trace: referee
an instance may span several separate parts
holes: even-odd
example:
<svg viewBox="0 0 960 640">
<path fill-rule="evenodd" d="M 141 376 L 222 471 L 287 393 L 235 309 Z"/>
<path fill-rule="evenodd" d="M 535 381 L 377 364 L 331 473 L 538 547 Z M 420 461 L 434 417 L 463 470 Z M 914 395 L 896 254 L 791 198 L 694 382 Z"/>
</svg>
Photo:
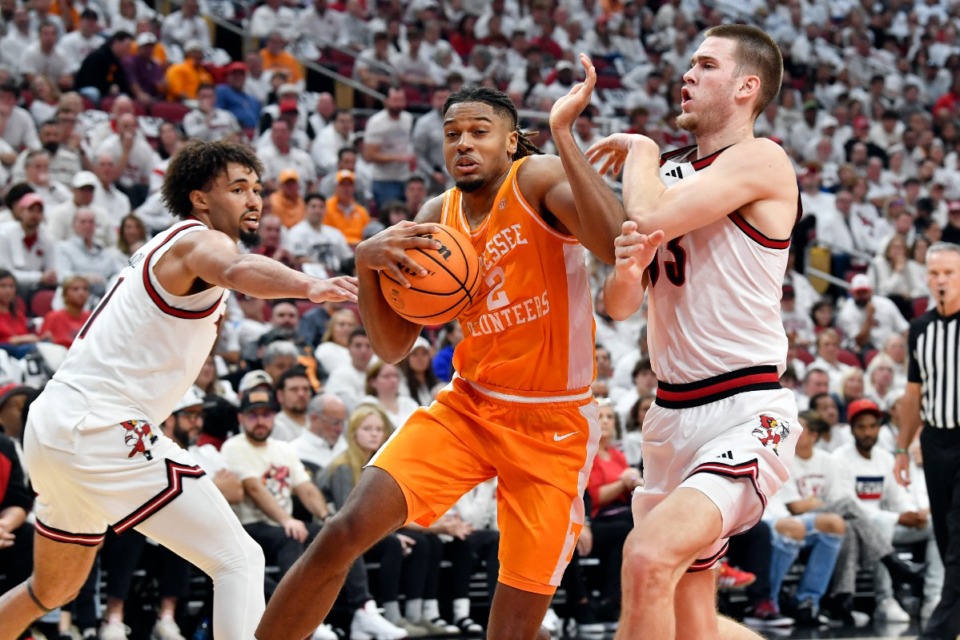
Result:
<svg viewBox="0 0 960 640">
<path fill-rule="evenodd" d="M 910 356 L 907 387 L 902 402 L 902 427 L 899 434 L 894 472 L 898 482 L 906 486 L 909 482 L 909 457 L 906 453 L 922 423 L 920 442 L 934 531 L 945 569 L 945 577 L 940 601 L 926 625 L 920 640 L 954 640 L 960 633 L 960 245 L 941 242 L 931 246 L 927 252 L 928 285 L 936 307 L 911 322 L 908 348 Z"/>
</svg>

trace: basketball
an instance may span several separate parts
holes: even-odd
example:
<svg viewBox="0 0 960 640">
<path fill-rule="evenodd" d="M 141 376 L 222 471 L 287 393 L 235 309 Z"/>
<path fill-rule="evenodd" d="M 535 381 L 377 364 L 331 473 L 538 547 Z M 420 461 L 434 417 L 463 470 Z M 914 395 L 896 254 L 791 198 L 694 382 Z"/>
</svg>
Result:
<svg viewBox="0 0 960 640">
<path fill-rule="evenodd" d="M 424 277 L 404 269 L 404 273 L 411 285 L 409 289 L 400 284 L 386 270 L 379 273 L 380 285 L 383 295 L 394 311 L 411 322 L 423 325 L 439 325 L 455 319 L 473 300 L 480 284 L 480 260 L 468 237 L 455 229 L 441 224 L 436 224 L 441 230 L 433 236 L 443 244 L 439 249 L 407 249 L 406 254 L 428 271 Z"/>
</svg>

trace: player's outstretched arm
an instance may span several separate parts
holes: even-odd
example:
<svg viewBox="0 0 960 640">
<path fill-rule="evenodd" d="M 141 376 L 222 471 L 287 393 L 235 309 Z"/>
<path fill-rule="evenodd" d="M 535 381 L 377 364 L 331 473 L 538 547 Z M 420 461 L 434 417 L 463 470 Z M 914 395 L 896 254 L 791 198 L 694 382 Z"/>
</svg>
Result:
<svg viewBox="0 0 960 640">
<path fill-rule="evenodd" d="M 762 202 L 778 203 L 778 213 L 772 225 L 762 222 L 759 230 L 770 237 L 779 238 L 789 236 L 794 220 L 798 188 L 794 171 L 786 154 L 776 143 L 765 139 L 748 139 L 729 146 L 711 165 L 709 171 L 700 171 L 673 184 L 668 189 L 659 178 L 659 150 L 655 142 L 644 136 L 615 134 L 600 141 L 586 151 L 589 161 L 601 161 L 613 171 L 623 163 L 624 206 L 630 219 L 637 222 L 639 231 L 645 233 L 662 230 L 667 241 L 709 224 L 747 206 Z"/>
<path fill-rule="evenodd" d="M 613 264 L 615 258 L 612 241 L 619 235 L 621 225 L 627 216 L 617 197 L 587 160 L 576 144 L 572 132 L 572 124 L 589 104 L 596 81 L 596 72 L 588 56 L 581 53 L 580 60 L 586 74 L 584 82 L 576 84 L 567 94 L 555 102 L 550 114 L 550 124 L 553 140 L 559 154 L 564 175 L 553 176 L 546 172 L 549 180 L 544 199 L 546 206 L 589 250 L 606 263 Z"/>
<path fill-rule="evenodd" d="M 616 260 L 614 267 L 604 283 L 604 302 L 608 314 L 615 320 L 623 320 L 639 310 L 644 298 L 646 286 L 645 269 L 654 258 L 664 235 L 662 231 L 657 231 L 649 235 L 639 233 L 636 222 L 628 221 L 623 223 L 621 233 L 615 241 Z"/>
<path fill-rule="evenodd" d="M 432 223 L 439 222 L 442 198 L 435 198 L 424 205 L 415 222 L 401 222 L 386 229 L 359 244 L 356 249 L 356 267 L 360 285 L 359 298 L 359 309 L 363 324 L 375 353 L 384 361 L 396 363 L 406 356 L 420 332 L 420 326 L 405 319 L 393 311 L 382 294 L 379 283 L 379 271 L 386 270 L 401 284 L 408 284 L 402 269 L 423 273 L 423 268 L 405 254 L 406 248 L 437 248 L 439 242 L 424 235 L 438 232 L 438 227 Z"/>
<path fill-rule="evenodd" d="M 235 242 L 225 234 L 211 229 L 188 234 L 154 265 L 154 272 L 165 289 L 176 295 L 182 295 L 190 290 L 196 277 L 207 283 L 241 292 L 249 296 L 263 299 L 286 298 L 305 298 L 315 302 L 357 300 L 357 283 L 354 277 L 339 277 L 325 280 L 308 276 L 265 256 L 241 254 Z"/>
</svg>

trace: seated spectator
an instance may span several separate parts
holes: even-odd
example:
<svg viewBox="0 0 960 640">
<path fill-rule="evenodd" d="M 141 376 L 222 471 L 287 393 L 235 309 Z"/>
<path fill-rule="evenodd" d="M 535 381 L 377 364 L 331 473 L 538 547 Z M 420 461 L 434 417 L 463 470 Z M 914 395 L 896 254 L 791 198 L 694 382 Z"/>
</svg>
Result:
<svg viewBox="0 0 960 640">
<path fill-rule="evenodd" d="M 621 451 L 613 445 L 619 438 L 619 427 L 618 418 L 609 399 L 600 399 L 599 416 L 600 438 L 594 464 L 591 469 L 587 487 L 591 500 L 590 522 L 593 539 L 592 550 L 586 554 L 598 557 L 602 574 L 600 590 L 600 610 L 608 612 L 617 610 L 621 599 L 620 572 L 623 545 L 629 532 L 633 529 L 633 515 L 631 509 L 631 499 L 634 489 L 643 486 L 643 480 L 638 469 L 629 465 Z"/>
<path fill-rule="evenodd" d="M 164 81 L 166 88 L 166 99 L 173 102 L 182 102 L 186 100 L 196 100 L 200 86 L 205 85 L 213 85 L 213 79 L 210 73 L 203 67 L 204 47 L 200 40 L 191 40 L 184 45 L 184 61 L 167 68 L 164 75 Z"/>
<path fill-rule="evenodd" d="M 157 37 L 151 32 L 147 31 L 138 34 L 136 38 L 136 52 L 124 58 L 123 62 L 125 71 L 137 98 L 145 104 L 154 99 L 164 99 L 165 66 L 157 62 L 154 55 L 157 44 Z"/>
<path fill-rule="evenodd" d="M 840 335 L 837 330 L 830 328 L 825 328 L 817 335 L 816 346 L 816 359 L 810 364 L 808 368 L 820 369 L 827 372 L 830 382 L 830 391 L 837 391 L 840 387 L 842 374 L 849 369 L 850 365 L 844 364 L 839 360 L 840 344 Z"/>
<path fill-rule="evenodd" d="M 394 431 L 387 417 L 377 407 L 370 405 L 361 405 L 350 416 L 346 432 L 347 449 L 333 459 L 316 481 L 333 505 L 342 506 L 358 482 L 362 470 L 369 462 L 373 455 Z M 424 576 L 427 563 L 426 550 L 406 534 L 396 533 L 385 538 L 376 544 L 365 554 L 366 558 L 373 560 L 379 559 L 381 564 L 379 576 L 380 600 L 383 606 L 385 621 L 399 629 L 394 636 L 385 630 L 380 638 L 401 638 L 410 635 L 426 635 L 425 630 L 402 617 L 398 600 L 401 582 L 401 571 L 414 575 Z M 351 636 L 358 637 L 355 631 L 359 627 L 356 613 L 351 626 Z M 407 599 L 416 598 L 421 595 L 407 590 Z M 397 550 L 401 553 L 402 563 L 397 561 Z"/>
<path fill-rule="evenodd" d="M 354 330 L 358 328 L 359 322 L 356 314 L 349 309 L 343 308 L 334 312 L 331 316 L 321 339 L 315 350 L 315 357 L 323 369 L 329 373 L 345 365 L 349 365 L 351 361 L 349 346 L 350 338 Z"/>
<path fill-rule="evenodd" d="M 449 382 L 455 372 L 452 361 L 455 348 L 464 337 L 462 327 L 458 321 L 451 321 L 442 328 L 438 336 L 438 341 L 439 349 L 434 357 L 432 365 L 437 376 L 444 382 Z"/>
<path fill-rule="evenodd" d="M 275 406 L 271 392 L 253 387 L 241 395 L 239 416 L 242 433 L 232 437 L 223 444 L 222 453 L 226 467 L 240 478 L 245 498 L 233 507 L 248 534 L 263 548 L 266 561 L 278 565 L 280 579 L 286 574 L 319 530 L 318 524 L 301 522 L 292 516 L 293 507 L 292 498 L 295 494 L 311 515 L 321 521 L 329 515 L 326 500 L 310 479 L 294 448 L 288 443 L 271 438 L 275 415 Z M 336 639 L 336 634 L 328 627 L 315 633 L 312 638 Z M 267 587 L 271 595 L 275 586 L 271 584 Z"/>
<path fill-rule="evenodd" d="M 907 252 L 907 243 L 900 235 L 893 235 L 871 262 L 868 273 L 878 295 L 888 298 L 896 304 L 904 318 L 913 317 L 912 304 L 913 299 L 922 296 L 927 291 L 923 266 L 910 259 Z"/>
<path fill-rule="evenodd" d="M 875 401 L 883 411 L 888 412 L 894 403 L 904 391 L 904 387 L 895 386 L 894 364 L 892 359 L 885 353 L 877 353 L 867 367 L 865 384 L 864 395 Z"/>
<path fill-rule="evenodd" d="M 62 295 L 64 308 L 50 311 L 44 316 L 40 334 L 47 337 L 54 343 L 69 348 L 91 314 L 86 305 L 90 296 L 90 286 L 88 280 L 82 275 L 66 276 L 61 284 Z"/>
<path fill-rule="evenodd" d="M 847 423 L 847 407 L 855 401 L 864 397 L 864 371 L 859 367 L 852 367 L 841 375 L 840 387 L 834 398 L 838 401 L 839 419 Z"/>
<path fill-rule="evenodd" d="M 303 80 L 303 73 L 299 63 L 293 55 L 286 49 L 287 41 L 283 34 L 273 30 L 266 38 L 266 44 L 260 51 L 264 69 L 269 72 L 283 71 L 287 77 L 287 82 L 300 85 Z"/>
<path fill-rule="evenodd" d="M 305 202 L 300 192 L 300 177 L 296 169 L 285 169 L 280 171 L 278 178 L 279 188 L 269 196 L 271 212 L 278 217 L 286 229 L 290 229 L 303 221 L 305 216 Z"/>
<path fill-rule="evenodd" d="M 421 406 L 427 406 L 431 404 L 442 384 L 432 368 L 433 348 L 428 340 L 421 336 L 416 339 L 412 348 L 405 358 L 398 363 L 398 367 L 401 373 L 401 394 L 410 397 Z"/>
<path fill-rule="evenodd" d="M 358 327 L 351 332 L 347 347 L 350 358 L 349 364 L 341 365 L 330 371 L 325 391 L 335 394 L 342 399 L 349 409 L 355 409 L 366 394 L 366 379 L 367 371 L 373 357 L 373 353 L 368 336 L 362 327 Z"/>
<path fill-rule="evenodd" d="M 4 594 L 30 577 L 33 569 L 33 546 L 34 536 L 33 525 L 26 520 L 33 507 L 33 494 L 28 488 L 23 467 L 14 442 L 10 437 L 0 434 L 0 564 L 4 569 L 0 574 L 0 595 Z M 3 388 L 0 392 L 0 407 L 4 402 L 11 389 Z"/>
<path fill-rule="evenodd" d="M 307 411 L 313 392 L 306 370 L 302 367 L 295 366 L 289 369 L 276 378 L 275 393 L 279 409 L 274 419 L 274 426 L 272 437 L 278 440 L 290 442 L 295 440 L 306 431 L 308 426 Z"/>
<path fill-rule="evenodd" d="M 633 367 L 632 374 L 633 387 L 621 394 L 615 405 L 615 409 L 621 422 L 625 423 L 628 411 L 639 398 L 648 395 L 654 394 L 657 386 L 657 380 L 652 368 L 650 359 L 645 357 L 638 360 Z"/>
<path fill-rule="evenodd" d="M 226 82 L 216 86 L 216 108 L 231 112 L 242 128 L 248 130 L 252 130 L 256 128 L 260 119 L 261 103 L 257 97 L 245 90 L 248 68 L 243 62 L 232 62 L 225 68 Z"/>
<path fill-rule="evenodd" d="M 420 406 L 416 401 L 406 395 L 400 394 L 400 372 L 395 365 L 378 360 L 371 363 L 367 369 L 365 387 L 366 396 L 362 398 L 361 402 L 367 404 L 373 404 L 380 408 L 387 416 L 395 429 L 401 428 L 406 421 Z"/>
<path fill-rule="evenodd" d="M 265 2 L 252 11 L 249 21 L 248 29 L 251 36 L 261 39 L 268 37 L 273 32 L 280 33 L 288 42 L 296 38 L 298 17 L 297 12 L 288 6 L 283 6 L 280 0 L 265 0 Z"/>
<path fill-rule="evenodd" d="M 209 49 L 212 45 L 209 29 L 205 20 L 199 11 L 199 0 L 185 0 L 181 3 L 179 11 L 173 11 L 163 19 L 161 31 L 163 43 L 170 48 L 175 48 L 185 53 L 188 43 L 195 41 L 199 43 L 201 49 Z"/>
<path fill-rule="evenodd" d="M 228 382 L 218 377 L 217 372 L 217 357 L 211 354 L 206 359 L 197 378 L 193 385 L 205 396 L 216 396 L 222 398 L 235 406 L 239 403 L 239 399 L 236 393 Z"/>
<path fill-rule="evenodd" d="M 73 175 L 71 182 L 72 197 L 67 202 L 51 207 L 46 211 L 45 222 L 47 230 L 54 241 L 61 241 L 69 239 L 74 233 L 73 226 L 75 215 L 82 208 L 93 212 L 95 217 L 95 228 L 94 241 L 104 247 L 111 247 L 117 244 L 117 232 L 114 222 L 106 211 L 92 204 L 98 179 L 96 175 L 89 171 L 79 171 Z"/>
<path fill-rule="evenodd" d="M 327 213 L 325 222 L 341 231 L 350 245 L 354 246 L 362 240 L 363 229 L 370 221 L 370 215 L 366 208 L 357 202 L 355 198 L 355 174 L 351 171 L 338 171 L 335 195 L 327 200 Z"/>
<path fill-rule="evenodd" d="M 96 213 L 88 208 L 79 208 L 75 214 L 73 224 L 73 237 L 56 243 L 56 259 L 59 273 L 62 278 L 78 275 L 86 279 L 94 296 L 100 298 L 105 294 L 107 284 L 126 265 L 122 255 L 116 248 L 102 246 L 95 241 L 96 225 Z"/>
<path fill-rule="evenodd" d="M 60 34 L 56 25 L 49 22 L 40 23 L 38 31 L 38 40 L 23 52 L 20 59 L 20 71 L 26 83 L 31 84 L 34 78 L 40 76 L 45 76 L 65 89 L 71 88 L 73 81 L 70 72 L 71 63 L 65 55 L 58 50 L 57 41 Z"/>
<path fill-rule="evenodd" d="M 755 526 L 741 534 L 732 537 L 724 560 L 718 568 L 718 582 L 722 588 L 725 581 L 728 585 L 728 589 L 742 588 L 748 602 L 743 612 L 743 622 L 750 627 L 764 629 L 785 629 L 794 626 L 794 619 L 782 614 L 777 599 L 770 597 L 770 585 L 772 549 L 772 535 L 770 527 L 764 520 L 760 520 Z"/>
<path fill-rule="evenodd" d="M 326 202 L 323 196 L 318 193 L 310 193 L 304 199 L 305 206 L 304 219 L 292 227 L 284 238 L 284 244 L 295 257 L 300 268 L 306 272 L 317 277 L 327 277 L 340 273 L 343 262 L 351 258 L 353 253 L 342 232 L 338 229 L 324 224 L 326 213 Z"/>
<path fill-rule="evenodd" d="M 281 243 L 283 225 L 279 217 L 275 215 L 266 213 L 261 215 L 259 234 L 260 232 L 260 242 L 256 247 L 252 248 L 252 252 L 272 258 L 288 266 L 292 267 L 297 263 L 294 257 Z"/>
<path fill-rule="evenodd" d="M 235 116 L 229 111 L 216 107 L 217 96 L 213 85 L 205 84 L 199 87 L 197 94 L 197 107 L 184 116 L 183 128 L 189 138 L 194 138 L 206 141 L 216 141 L 240 132 L 240 125 Z"/>
<path fill-rule="evenodd" d="M 315 474 L 329 466 L 333 458 L 346 451 L 347 447 L 344 431 L 347 415 L 346 405 L 335 395 L 328 393 L 321 393 L 310 399 L 307 409 L 308 427 L 292 443 L 305 465 Z"/>
<path fill-rule="evenodd" d="M 316 175 L 313 160 L 307 152 L 295 146 L 292 141 L 294 128 L 288 117 L 296 117 L 297 109 L 296 103 L 285 101 L 280 106 L 281 118 L 273 121 L 269 129 L 265 134 L 263 144 L 257 148 L 264 165 L 263 182 L 266 190 L 275 190 L 280 187 L 279 176 L 282 171 L 289 169 L 296 170 L 298 177 L 298 189 L 302 194 L 314 190 Z"/>
<path fill-rule="evenodd" d="M 902 334 L 909 328 L 909 324 L 896 306 L 890 299 L 880 295 L 874 295 L 873 285 L 869 277 L 863 274 L 858 274 L 851 280 L 850 297 L 840 303 L 837 318 L 838 327 L 849 337 L 848 348 L 854 349 L 858 352 L 879 348 L 889 335 L 897 333 Z"/>
<path fill-rule="evenodd" d="M 78 28 L 62 36 L 57 43 L 57 48 L 67 61 L 67 73 L 74 73 L 78 70 L 83 59 L 103 44 L 106 39 L 100 32 L 101 19 L 96 11 L 86 7 L 78 14 Z M 135 25 L 129 30 L 130 34 L 134 32 Z M 115 29 L 121 28 L 114 24 Z"/>
<path fill-rule="evenodd" d="M 337 182 L 337 173 L 344 170 L 353 171 L 355 175 L 355 190 L 358 200 L 369 203 L 372 198 L 372 181 L 359 167 L 363 162 L 362 158 L 358 157 L 358 151 L 356 147 L 343 147 L 337 154 L 336 170 L 326 174 L 319 183 L 318 191 L 326 198 L 332 197 L 335 193 Z M 355 142 L 360 139 L 358 136 Z"/>
<path fill-rule="evenodd" d="M 337 110 L 333 117 L 333 121 L 325 126 L 318 132 L 311 145 L 310 150 L 311 155 L 318 169 L 325 174 L 336 171 L 341 149 L 352 148 L 356 137 L 354 116 L 349 110 Z"/>
<path fill-rule="evenodd" d="M 655 399 L 654 394 L 648 394 L 641 397 L 633 404 L 628 412 L 621 443 L 621 447 L 627 463 L 631 466 L 642 470 L 642 428 L 645 417 Z"/>
<path fill-rule="evenodd" d="M 140 218 L 133 214 L 127 214 L 120 222 L 117 238 L 117 247 L 123 256 L 130 258 L 147 240 L 147 230 Z"/>
<path fill-rule="evenodd" d="M 859 504 L 868 514 L 871 522 L 884 539 L 892 543 L 925 542 L 926 546 L 927 567 L 924 573 L 923 595 L 925 599 L 937 602 L 941 593 L 944 571 L 932 531 L 928 508 L 920 509 L 893 477 L 893 455 L 875 446 L 879 435 L 881 413 L 875 402 L 864 399 L 850 405 L 849 416 L 854 442 L 838 449 L 835 454 L 837 461 L 847 473 L 846 481 L 855 494 Z M 875 583 L 877 603 L 875 618 L 892 622 L 909 622 L 910 617 L 893 597 L 890 572 L 878 567 Z"/>
<path fill-rule="evenodd" d="M 4 165 L 9 166 L 13 164 L 18 154 L 24 150 L 40 149 L 42 145 L 39 139 L 36 126 L 30 113 L 17 105 L 20 97 L 20 91 L 16 82 L 11 80 L 0 83 L 0 118 L 5 123 L 0 137 L 6 144 L 0 150 L 0 160 Z"/>
<path fill-rule="evenodd" d="M 800 424 L 803 429 L 798 442 L 790 481 L 769 501 L 763 516 L 771 527 L 773 552 L 771 560 L 770 597 L 777 601 L 786 574 L 802 549 L 811 548 L 799 585 L 786 611 L 802 626 L 819 626 L 821 601 L 828 591 L 830 580 L 840 552 L 846 527 L 843 517 L 835 513 L 822 511 L 825 504 L 837 498 L 826 494 L 823 487 L 840 490 L 835 478 L 838 470 L 833 466 L 830 454 L 815 450 L 815 445 L 821 433 L 830 427 L 814 413 L 808 411 L 800 414 Z M 807 480 L 820 476 L 835 479 L 813 487 Z"/>
<path fill-rule="evenodd" d="M 69 186 L 73 178 L 82 168 L 81 154 L 68 147 L 67 143 L 63 143 L 63 129 L 57 115 L 53 115 L 41 124 L 39 130 L 39 137 L 44 150 L 49 154 L 48 168 L 49 178 L 45 181 L 52 185 L 58 185 Z M 23 151 L 18 157 L 13 169 L 13 181 L 21 181 L 28 179 L 25 167 L 26 161 L 30 151 Z M 37 104 L 36 99 L 31 106 Z M 42 79 L 38 84 L 44 84 Z M 50 204 L 56 204 L 52 200 Z"/>
<path fill-rule="evenodd" d="M 132 212 L 131 201 L 127 194 L 118 188 L 117 183 L 121 170 L 115 157 L 112 152 L 96 153 L 92 170 L 97 178 L 92 204 L 96 207 L 108 212 L 116 227 L 119 228 L 121 220 Z"/>
<path fill-rule="evenodd" d="M 128 55 L 133 36 L 129 32 L 115 31 L 106 42 L 84 58 L 74 78 L 74 87 L 83 95 L 98 105 L 103 97 L 120 94 L 133 95 L 133 90 L 123 66 L 123 61 Z"/>
<path fill-rule="evenodd" d="M 386 32 L 381 31 L 374 34 L 372 47 L 361 52 L 357 57 L 353 72 L 354 78 L 368 87 L 381 92 L 386 90 L 398 80 L 397 70 L 394 65 L 394 61 L 397 54 L 391 53 L 389 37 Z"/>
<path fill-rule="evenodd" d="M 848 424 L 840 420 L 840 414 L 838 404 L 832 395 L 828 393 L 820 393 L 810 397 L 809 409 L 816 412 L 828 424 L 828 429 L 822 433 L 817 442 L 817 447 L 825 451 L 832 452 L 852 442 L 853 438 Z"/>
<path fill-rule="evenodd" d="M 40 195 L 31 191 L 20 198 L 16 205 L 20 218 L 0 225 L 0 267 L 9 270 L 16 278 L 21 294 L 25 294 L 40 286 L 55 287 L 58 282 L 58 273 L 56 267 L 55 246 L 41 226 L 44 216 L 44 204 Z"/>
<path fill-rule="evenodd" d="M 66 186 L 52 180 L 50 176 L 50 154 L 44 149 L 30 150 L 25 152 L 23 167 L 24 171 L 24 180 L 44 201 L 45 209 L 59 205 L 71 200 L 71 193 Z"/>
</svg>

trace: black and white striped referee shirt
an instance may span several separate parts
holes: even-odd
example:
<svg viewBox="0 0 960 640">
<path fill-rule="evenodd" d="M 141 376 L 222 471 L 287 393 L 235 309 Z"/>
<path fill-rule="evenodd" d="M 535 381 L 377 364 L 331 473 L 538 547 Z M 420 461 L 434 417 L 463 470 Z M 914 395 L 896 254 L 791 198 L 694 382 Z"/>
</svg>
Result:
<svg viewBox="0 0 960 640">
<path fill-rule="evenodd" d="M 910 360 L 908 370 L 908 382 L 921 383 L 921 418 L 926 426 L 951 429 L 960 427 L 960 339 L 960 312 L 944 318 L 934 308 L 911 322 L 908 341 Z"/>
</svg>

